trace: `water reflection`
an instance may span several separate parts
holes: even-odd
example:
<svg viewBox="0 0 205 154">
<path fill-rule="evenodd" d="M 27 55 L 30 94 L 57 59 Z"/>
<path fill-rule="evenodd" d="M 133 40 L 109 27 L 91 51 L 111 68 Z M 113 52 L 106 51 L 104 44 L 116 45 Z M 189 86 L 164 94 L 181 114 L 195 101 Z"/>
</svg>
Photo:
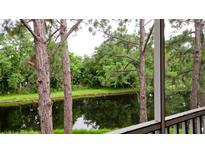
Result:
<svg viewBox="0 0 205 154">
<path fill-rule="evenodd" d="M 84 99 L 74 100 L 73 105 L 73 129 L 91 129 L 110 128 L 108 129 L 120 128 L 139 123 L 139 105 L 138 100 L 136 95 L 122 95 L 120 96 L 114 96 L 94 98 L 88 98 Z M 31 130 L 39 130 L 39 122 L 38 109 L 37 105 L 34 104 L 30 105 L 24 105 L 12 107 L 0 107 L 0 131 L 3 132 L 8 131 Z M 166 115 L 168 115 L 186 110 L 189 108 L 183 106 L 186 101 L 187 95 L 178 94 L 180 95 L 175 95 L 175 97 L 169 96 L 166 97 Z M 53 108 L 53 113 L 54 129 L 58 128 L 61 129 L 63 128 L 63 101 L 59 101 L 54 103 Z M 153 95 L 149 94 L 147 99 L 148 101 L 148 119 L 150 120 L 154 119 L 153 115 Z M 173 102 L 177 102 L 177 104 Z"/>
<path fill-rule="evenodd" d="M 82 117 L 77 118 L 73 126 L 73 129 L 99 129 L 99 126 L 95 124 L 97 123 L 90 121 L 92 120 L 87 120 L 90 122 L 88 123 L 87 123 L 85 118 L 83 114 Z"/>
<path fill-rule="evenodd" d="M 119 128 L 128 126 L 133 124 L 137 124 L 139 121 L 139 106 L 138 101 L 136 95 L 124 95 L 122 96 L 117 96 L 94 98 L 89 98 L 85 99 L 75 100 L 73 104 L 73 114 L 74 112 L 73 118 L 75 129 L 89 129 L 110 128 Z M 63 104 L 62 102 L 58 102 L 54 105 L 53 109 L 54 117 L 54 127 L 57 128 L 63 128 Z M 152 113 L 154 113 L 150 111 L 150 118 L 151 120 L 153 118 Z"/>
</svg>

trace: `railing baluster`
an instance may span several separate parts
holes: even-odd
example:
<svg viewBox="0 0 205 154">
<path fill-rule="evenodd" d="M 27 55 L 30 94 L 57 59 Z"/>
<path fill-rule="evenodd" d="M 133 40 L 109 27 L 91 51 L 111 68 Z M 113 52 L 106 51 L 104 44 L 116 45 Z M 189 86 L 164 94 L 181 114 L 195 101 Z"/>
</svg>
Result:
<svg viewBox="0 0 205 154">
<path fill-rule="evenodd" d="M 174 128 L 174 132 L 172 133 L 177 134 L 177 125 L 174 125 L 173 128 Z"/>
<path fill-rule="evenodd" d="M 203 134 L 203 120 L 201 115 L 200 118 L 200 134 Z"/>
<path fill-rule="evenodd" d="M 174 126 L 174 134 L 179 134 L 179 128 L 178 130 L 179 127 L 178 126 L 180 125 L 176 124 Z"/>
<path fill-rule="evenodd" d="M 166 127 L 165 130 L 165 134 L 170 134 L 170 127 Z"/>
<path fill-rule="evenodd" d="M 186 124 L 186 122 L 182 122 L 182 134 L 186 134 L 187 130 L 185 129 L 187 129 Z"/>
<path fill-rule="evenodd" d="M 196 132 L 197 134 L 201 134 L 201 128 L 200 121 L 200 117 L 197 117 L 196 120 L 196 125 L 197 129 L 196 127 Z"/>
<path fill-rule="evenodd" d="M 203 134 L 205 134 L 205 116 L 202 116 L 203 126 Z"/>
<path fill-rule="evenodd" d="M 155 133 L 156 134 L 160 134 L 160 130 L 156 130 Z"/>
<path fill-rule="evenodd" d="M 179 134 L 179 123 L 177 123 L 177 134 Z"/>
<path fill-rule="evenodd" d="M 189 123 L 190 133 L 191 134 L 195 133 L 194 132 L 193 123 L 193 119 L 190 119 Z"/>
<path fill-rule="evenodd" d="M 186 133 L 187 134 L 189 134 L 189 125 L 188 121 L 185 121 Z"/>
</svg>

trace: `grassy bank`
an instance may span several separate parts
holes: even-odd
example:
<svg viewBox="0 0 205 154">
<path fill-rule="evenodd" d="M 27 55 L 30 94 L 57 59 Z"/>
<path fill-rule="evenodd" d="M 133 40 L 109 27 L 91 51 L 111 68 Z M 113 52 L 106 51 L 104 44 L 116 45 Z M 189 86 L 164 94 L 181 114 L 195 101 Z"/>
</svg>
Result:
<svg viewBox="0 0 205 154">
<path fill-rule="evenodd" d="M 106 129 L 92 130 L 80 129 L 78 130 L 77 128 L 75 131 L 74 129 L 72 133 L 75 134 L 102 134 L 112 131 L 111 129 Z M 30 130 L 32 131 L 27 131 L 11 132 L 12 131 L 8 132 L 3 132 L 0 134 L 40 134 L 40 132 L 36 131 L 34 131 Z M 62 129 L 56 129 L 55 131 L 54 129 L 54 134 L 64 134 L 64 130 Z"/>
<path fill-rule="evenodd" d="M 77 89 L 72 92 L 72 95 L 73 99 L 87 98 L 92 97 L 113 96 L 115 95 L 130 94 L 135 93 L 135 89 L 127 88 L 125 89 Z M 37 103 L 38 95 L 35 93 L 31 94 L 12 94 L 0 96 L 0 106 L 12 106 L 26 104 Z M 61 92 L 55 92 L 51 93 L 51 96 L 53 100 L 63 100 L 63 91 L 59 91 Z"/>
<path fill-rule="evenodd" d="M 72 133 L 75 134 L 102 134 L 107 133 L 113 131 L 112 129 L 106 129 L 92 130 L 80 129 L 76 129 L 75 131 L 74 129 Z M 29 131 L 23 131 L 11 132 L 13 131 L 5 132 L 1 132 L 0 134 L 40 134 L 40 132 L 31 130 Z M 64 130 L 62 129 L 55 129 L 54 132 L 54 134 L 64 134 Z M 172 128 L 170 128 L 170 134 L 174 134 L 174 129 Z M 180 127 L 179 132 L 179 134 L 182 134 L 182 130 Z"/>
</svg>

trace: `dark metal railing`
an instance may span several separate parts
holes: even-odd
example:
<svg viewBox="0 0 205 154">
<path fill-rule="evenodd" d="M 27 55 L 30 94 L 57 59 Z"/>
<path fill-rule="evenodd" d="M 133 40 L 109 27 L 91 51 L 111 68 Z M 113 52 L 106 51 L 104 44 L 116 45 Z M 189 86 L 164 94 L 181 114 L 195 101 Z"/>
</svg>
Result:
<svg viewBox="0 0 205 154">
<path fill-rule="evenodd" d="M 168 134 L 200 134 L 205 133 L 205 107 L 201 107 L 201 108 L 194 109 L 180 113 L 165 117 L 165 133 Z M 162 127 L 161 123 L 155 120 L 153 120 L 147 122 L 135 125 L 134 125 L 124 128 L 110 132 L 108 133 L 111 134 L 160 134 L 162 129 L 161 127 Z"/>
</svg>

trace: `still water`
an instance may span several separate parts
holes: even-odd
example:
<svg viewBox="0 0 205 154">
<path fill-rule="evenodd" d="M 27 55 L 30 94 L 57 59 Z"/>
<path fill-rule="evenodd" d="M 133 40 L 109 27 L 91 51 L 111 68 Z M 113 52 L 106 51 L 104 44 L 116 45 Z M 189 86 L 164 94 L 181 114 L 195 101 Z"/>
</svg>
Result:
<svg viewBox="0 0 205 154">
<path fill-rule="evenodd" d="M 94 98 L 89 98 L 74 100 L 73 103 L 73 129 L 97 129 L 106 128 L 111 129 L 120 128 L 128 126 L 139 123 L 139 105 L 137 96 L 132 94 L 133 95 L 127 95 L 113 96 Z M 0 132 L 10 131 L 29 130 L 40 130 L 39 125 L 38 107 L 35 103 L 30 105 L 23 105 L 12 107 L 0 107 Z M 58 128 L 59 129 L 63 128 L 63 101 L 59 101 L 54 103 L 53 108 L 53 113 L 54 129 Z M 148 105 L 147 103 L 148 109 L 148 119 L 152 121 L 154 117 L 153 110 L 153 95 L 148 95 L 147 99 Z M 177 110 L 172 113 L 181 112 L 177 107 Z M 170 103 L 167 107 L 171 107 L 173 103 Z M 171 96 L 169 101 L 172 102 Z"/>
</svg>

